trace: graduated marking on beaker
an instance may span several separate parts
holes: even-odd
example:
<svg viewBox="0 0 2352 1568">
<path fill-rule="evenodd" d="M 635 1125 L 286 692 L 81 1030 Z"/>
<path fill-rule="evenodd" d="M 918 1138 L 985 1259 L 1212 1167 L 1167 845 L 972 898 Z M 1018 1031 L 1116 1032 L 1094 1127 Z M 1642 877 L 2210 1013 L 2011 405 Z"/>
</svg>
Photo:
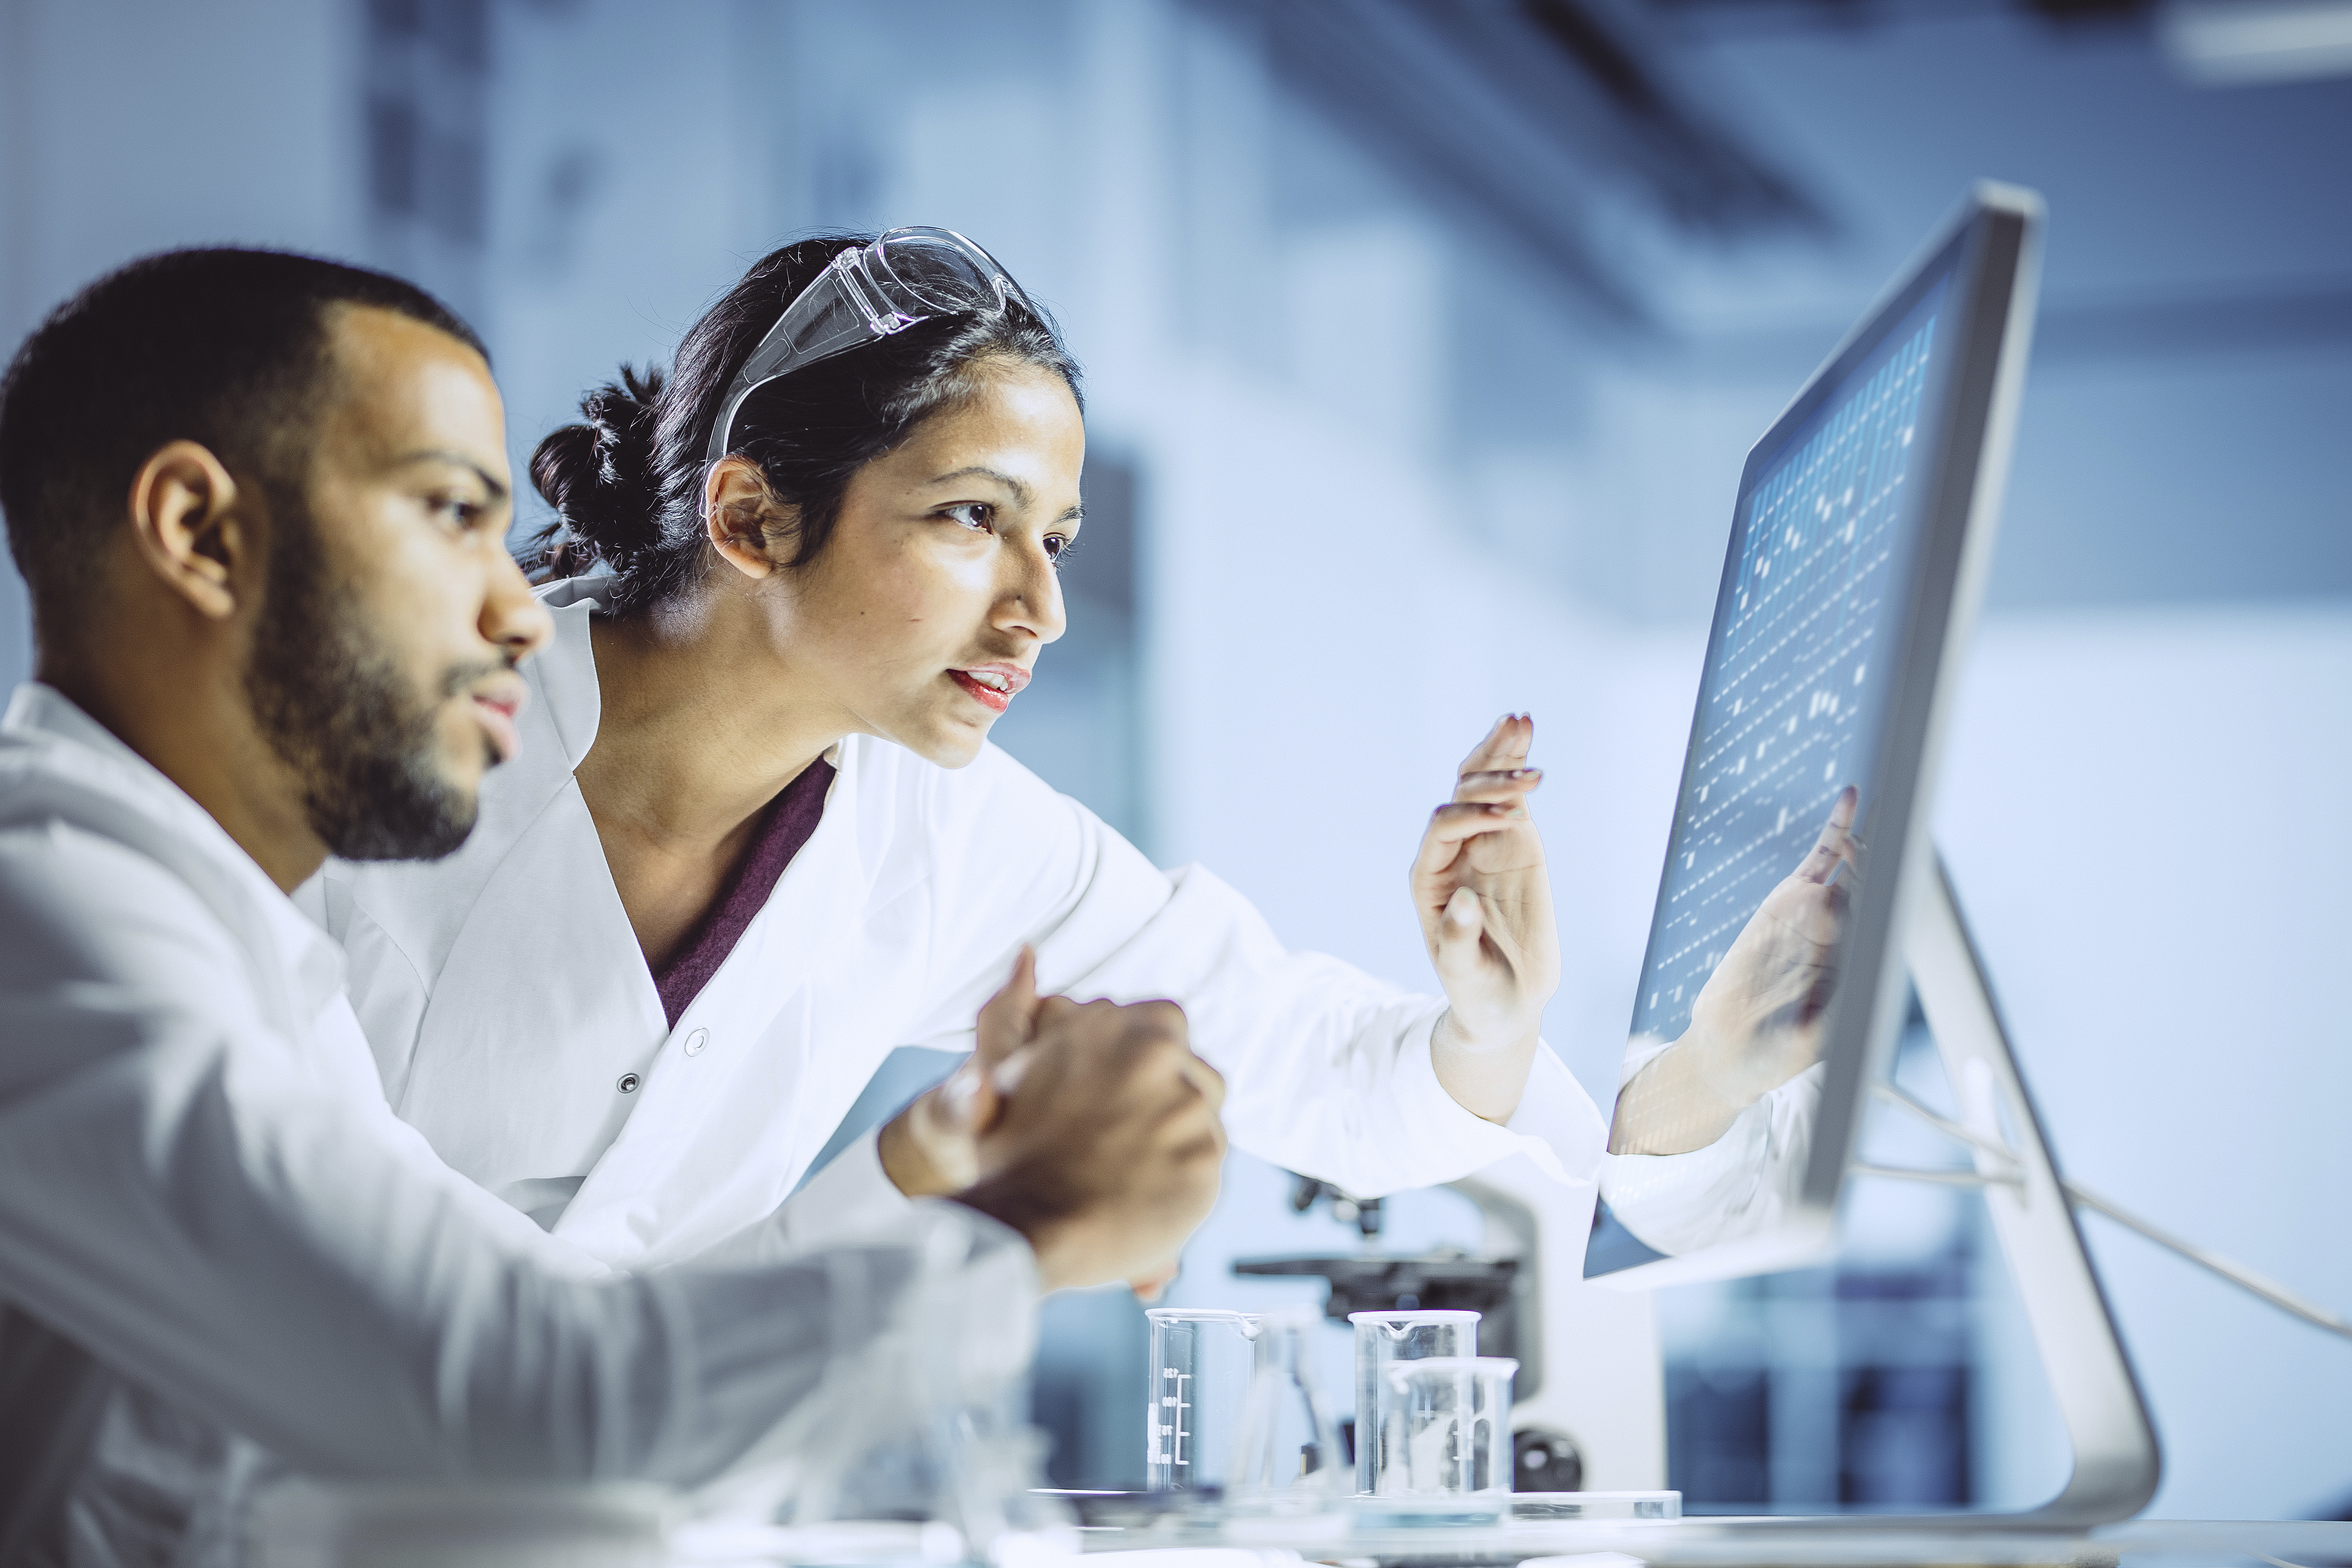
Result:
<svg viewBox="0 0 2352 1568">
<path fill-rule="evenodd" d="M 1183 1398 L 1183 1385 L 1192 1378 L 1173 1366 L 1161 1368 L 1162 1384 L 1173 1381 L 1176 1392 L 1159 1395 L 1155 1407 L 1147 1407 L 1151 1462 L 1185 1468 L 1192 1463 L 1186 1450 L 1186 1439 L 1192 1435 L 1184 1429 L 1184 1412 L 1192 1407 Z M 1161 1419 L 1161 1412 L 1167 1412 L 1168 1419 Z"/>
</svg>

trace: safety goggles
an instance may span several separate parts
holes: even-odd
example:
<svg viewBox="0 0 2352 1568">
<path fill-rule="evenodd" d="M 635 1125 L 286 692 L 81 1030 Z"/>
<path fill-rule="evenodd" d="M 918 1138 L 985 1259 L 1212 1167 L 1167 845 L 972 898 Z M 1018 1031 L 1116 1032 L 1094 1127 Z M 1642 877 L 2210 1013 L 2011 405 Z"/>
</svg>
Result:
<svg viewBox="0 0 2352 1568">
<path fill-rule="evenodd" d="M 716 462 L 730 450 L 737 416 L 752 392 L 785 375 L 939 316 L 1002 313 L 1014 301 L 1035 315 L 1036 309 L 1000 265 L 982 247 L 957 233 L 936 227 L 901 227 L 886 232 L 871 244 L 844 249 L 791 302 L 730 384 L 710 434 L 706 460 Z"/>
</svg>

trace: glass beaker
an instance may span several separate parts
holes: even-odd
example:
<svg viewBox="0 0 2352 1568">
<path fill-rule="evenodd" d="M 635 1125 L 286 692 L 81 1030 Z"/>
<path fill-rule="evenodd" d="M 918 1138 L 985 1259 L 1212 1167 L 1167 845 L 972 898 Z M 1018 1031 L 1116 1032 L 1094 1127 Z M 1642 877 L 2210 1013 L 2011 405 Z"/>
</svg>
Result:
<svg viewBox="0 0 2352 1568">
<path fill-rule="evenodd" d="M 1349 1315 L 1356 1335 L 1357 1403 L 1355 1435 L 1356 1487 L 1359 1493 L 1377 1493 L 1384 1447 L 1399 1438 L 1397 1425 L 1392 1416 L 1392 1396 L 1386 1374 L 1391 1364 L 1434 1357 L 1467 1358 L 1475 1356 L 1478 1311 L 1455 1310 L 1360 1311 Z"/>
<path fill-rule="evenodd" d="M 1224 1488 L 1234 1476 L 1244 1417 L 1255 1377 L 1262 1316 L 1236 1311 L 1182 1309 L 1150 1309 L 1146 1312 L 1150 1327 L 1150 1385 L 1147 1412 L 1147 1485 L 1150 1490 L 1190 1490 Z"/>
<path fill-rule="evenodd" d="M 1394 1412 L 1396 1440 L 1384 1447 L 1374 1489 L 1382 1496 L 1421 1497 L 1510 1492 L 1513 1478 L 1510 1425 L 1511 1384 L 1518 1363 L 1507 1358 L 1435 1357 L 1391 1364 L 1385 1373 Z"/>
<path fill-rule="evenodd" d="M 1328 1413 L 1314 1386 L 1311 1372 L 1312 1336 L 1320 1316 L 1307 1311 L 1267 1316 L 1261 1324 L 1236 1446 L 1224 1481 L 1228 1500 L 1244 1506 L 1256 1505 L 1281 1510 L 1312 1509 L 1344 1493 L 1341 1450 Z"/>
</svg>

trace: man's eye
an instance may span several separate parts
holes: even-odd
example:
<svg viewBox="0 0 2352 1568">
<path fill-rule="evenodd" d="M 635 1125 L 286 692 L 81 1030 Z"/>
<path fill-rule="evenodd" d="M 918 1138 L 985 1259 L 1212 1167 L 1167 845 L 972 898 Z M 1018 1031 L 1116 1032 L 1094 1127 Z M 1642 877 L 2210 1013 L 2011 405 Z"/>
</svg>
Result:
<svg viewBox="0 0 2352 1568">
<path fill-rule="evenodd" d="M 484 515 L 487 509 L 475 501 L 455 495 L 431 497 L 427 503 L 430 511 L 460 529 L 469 528 Z"/>
<path fill-rule="evenodd" d="M 959 503 L 945 508 L 942 514 L 957 521 L 962 526 L 975 531 L 990 531 L 992 526 L 993 508 L 987 503 Z"/>
</svg>

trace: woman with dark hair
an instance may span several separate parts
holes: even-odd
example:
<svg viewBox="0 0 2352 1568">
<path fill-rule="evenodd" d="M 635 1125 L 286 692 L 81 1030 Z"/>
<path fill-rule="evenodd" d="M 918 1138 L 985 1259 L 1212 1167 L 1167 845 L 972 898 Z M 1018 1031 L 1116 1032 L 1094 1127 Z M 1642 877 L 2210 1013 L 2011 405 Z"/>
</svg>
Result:
<svg viewBox="0 0 2352 1568">
<path fill-rule="evenodd" d="M 1601 1115 L 1536 1033 L 1559 967 L 1541 844 L 1526 811 L 1531 722 L 1507 715 L 1475 750 L 1425 831 L 1410 885 L 1444 998 L 1412 997 L 1325 956 L 1285 952 L 1242 897 L 1197 866 L 1163 873 L 1094 816 L 985 742 L 1065 621 L 1054 562 L 1082 529 L 1079 374 L 1053 325 L 977 247 L 938 230 L 803 240 L 766 257 L 685 335 L 670 374 L 625 373 L 538 447 L 531 476 L 562 519 L 542 541 L 555 638 L 533 664 L 520 758 L 490 777 L 474 837 L 444 863 L 395 867 L 330 864 L 310 904 L 350 952 L 352 994 L 396 1109 L 457 1169 L 613 1264 L 651 1263 L 692 1253 L 776 1210 L 893 1047 L 970 1045 L 977 1009 L 1013 972 L 1013 988 L 1181 1002 L 1199 1053 L 1227 1077 L 1226 1124 L 1240 1147 L 1365 1195 L 1450 1179 L 1525 1149 L 1565 1180 L 1590 1180 L 1606 1141 Z M 796 1235 L 828 1237 L 975 1179 L 979 1130 L 1017 1075 L 975 1061 L 828 1166 L 785 1210 Z"/>
</svg>

